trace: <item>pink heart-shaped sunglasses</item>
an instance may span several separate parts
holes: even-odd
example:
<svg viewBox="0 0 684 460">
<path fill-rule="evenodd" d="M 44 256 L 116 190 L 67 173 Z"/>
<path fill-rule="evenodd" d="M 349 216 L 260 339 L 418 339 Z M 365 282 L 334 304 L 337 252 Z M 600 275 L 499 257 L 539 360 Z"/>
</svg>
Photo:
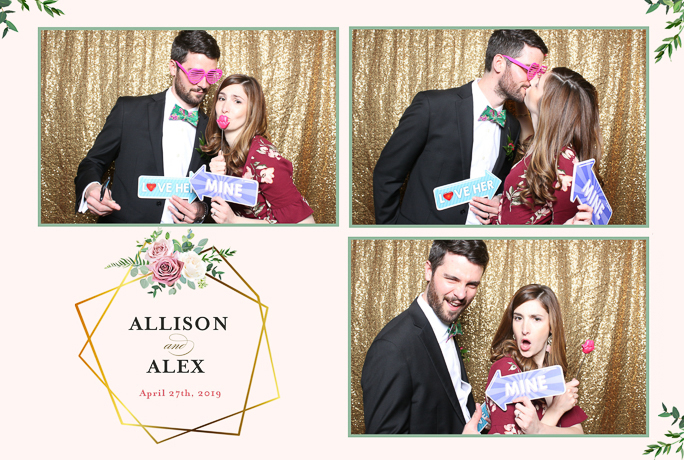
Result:
<svg viewBox="0 0 684 460">
<path fill-rule="evenodd" d="M 500 55 L 503 57 L 527 71 L 527 79 L 531 81 L 538 73 L 541 77 L 546 71 L 548 66 L 537 64 L 539 63 L 534 63 L 528 66 L 506 55 Z"/>
<path fill-rule="evenodd" d="M 208 84 L 212 85 L 219 81 L 222 75 L 222 70 L 218 69 L 213 69 L 206 72 L 202 69 L 193 68 L 188 71 L 178 61 L 174 61 L 177 65 L 186 75 L 190 83 L 194 85 L 199 83 L 206 75 L 206 79 Z"/>
</svg>

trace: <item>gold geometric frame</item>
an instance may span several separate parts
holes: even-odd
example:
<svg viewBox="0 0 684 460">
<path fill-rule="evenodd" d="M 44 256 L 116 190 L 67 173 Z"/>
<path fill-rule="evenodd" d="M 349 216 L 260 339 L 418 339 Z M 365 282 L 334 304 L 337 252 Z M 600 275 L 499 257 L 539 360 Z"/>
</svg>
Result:
<svg viewBox="0 0 684 460">
<path fill-rule="evenodd" d="M 266 327 L 266 320 L 268 313 L 268 307 L 261 303 L 260 297 L 239 273 L 214 246 L 203 250 L 200 254 L 210 251 L 215 251 L 248 288 L 254 296 L 254 298 L 208 274 L 205 276 L 258 304 L 262 322 L 261 330 L 244 403 L 242 410 L 209 422 L 194 428 L 184 428 L 146 425 L 141 423 L 135 415 L 131 412 L 110 387 L 105 376 L 103 369 L 92 341 L 93 336 L 113 302 L 122 287 L 136 282 L 149 275 L 144 275 L 126 282 L 132 267 L 129 268 L 118 286 L 91 297 L 75 304 L 76 308 L 87 338 L 86 342 L 80 352 L 79 357 L 83 362 L 107 389 L 121 425 L 141 427 L 150 437 L 157 444 L 167 441 L 188 433 L 192 432 L 238 436 L 240 435 L 246 411 L 253 409 L 280 398 Z M 265 339 L 277 394 L 276 397 L 252 406 L 247 407 L 259 353 L 263 339 Z M 82 314 L 80 306 L 84 303 L 114 291 L 110 300 L 92 330 L 89 331 Z M 239 414 L 240 422 L 237 432 L 214 431 L 203 429 L 208 426 Z M 181 432 L 160 440 L 156 439 L 147 428 L 172 430 Z M 83 353 L 89 345 L 97 364 L 100 374 L 83 358 Z M 117 405 L 117 401 L 128 413 L 137 423 L 127 423 L 122 420 L 121 414 Z"/>
</svg>

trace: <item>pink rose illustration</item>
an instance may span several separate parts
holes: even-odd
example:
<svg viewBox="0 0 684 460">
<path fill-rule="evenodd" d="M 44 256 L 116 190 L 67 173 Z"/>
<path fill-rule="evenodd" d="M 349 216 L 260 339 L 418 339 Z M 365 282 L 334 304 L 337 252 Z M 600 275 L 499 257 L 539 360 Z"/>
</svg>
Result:
<svg viewBox="0 0 684 460">
<path fill-rule="evenodd" d="M 166 255 L 159 258 L 152 264 L 152 270 L 153 280 L 159 283 L 171 287 L 180 278 L 184 264 L 183 262 L 177 259 L 176 252 L 172 255 Z"/>
<path fill-rule="evenodd" d="M 173 251 L 173 244 L 171 241 L 164 239 L 159 239 L 152 244 L 145 253 L 145 257 L 148 261 L 153 262 L 164 256 L 172 255 Z"/>
</svg>

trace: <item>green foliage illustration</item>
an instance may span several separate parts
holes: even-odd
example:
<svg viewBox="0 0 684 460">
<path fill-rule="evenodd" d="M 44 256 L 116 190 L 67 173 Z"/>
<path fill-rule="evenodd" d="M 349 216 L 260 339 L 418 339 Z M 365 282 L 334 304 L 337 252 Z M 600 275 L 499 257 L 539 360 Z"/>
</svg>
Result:
<svg viewBox="0 0 684 460">
<path fill-rule="evenodd" d="M 8 15 L 17 13 L 13 10 L 6 9 L 12 4 L 12 0 L 0 0 L 0 28 L 4 27 L 2 34 L 3 39 L 10 30 L 18 33 L 18 30 L 14 23 L 8 19 Z M 46 13 L 53 17 L 56 15 L 60 16 L 64 14 L 62 10 L 55 8 L 53 5 L 59 0 L 34 0 L 38 10 Z M 17 0 L 21 7 L 21 11 L 31 11 L 27 0 Z"/>
<path fill-rule="evenodd" d="M 659 62 L 666 52 L 670 60 L 674 50 L 682 47 L 681 33 L 684 28 L 684 10 L 683 6 L 684 0 L 659 0 L 655 1 L 649 0 L 644 0 L 650 5 L 646 13 L 648 14 L 653 12 L 661 6 L 665 6 L 665 14 L 670 13 L 670 8 L 675 15 L 680 15 L 673 21 L 667 21 L 666 30 L 674 29 L 678 29 L 676 34 L 671 37 L 663 39 L 664 43 L 655 49 L 655 63 Z"/>
<path fill-rule="evenodd" d="M 644 452 L 645 455 L 655 452 L 655 458 L 660 454 L 669 454 L 672 448 L 678 445 L 675 453 L 680 453 L 682 458 L 684 458 L 684 450 L 683 446 L 684 436 L 684 417 L 681 416 L 677 408 L 673 406 L 672 411 L 668 411 L 668 410 L 664 403 L 662 405 L 664 413 L 659 414 L 659 417 L 673 417 L 674 420 L 671 426 L 673 426 L 678 423 L 679 432 L 674 432 L 670 430 L 664 435 L 672 440 L 670 443 L 666 443 L 659 440 L 657 444 L 648 445 L 646 450 Z"/>
</svg>

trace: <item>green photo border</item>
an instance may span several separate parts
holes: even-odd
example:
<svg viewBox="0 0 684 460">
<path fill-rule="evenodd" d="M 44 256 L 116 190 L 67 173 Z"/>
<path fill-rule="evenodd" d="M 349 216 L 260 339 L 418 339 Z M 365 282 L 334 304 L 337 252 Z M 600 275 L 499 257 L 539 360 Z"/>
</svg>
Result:
<svg viewBox="0 0 684 460">
<path fill-rule="evenodd" d="M 622 225 L 588 226 L 593 229 L 609 227 L 620 228 L 648 228 L 650 224 L 649 201 L 650 174 L 649 169 L 649 143 L 650 139 L 649 130 L 649 111 L 650 51 L 650 35 L 648 26 L 560 26 L 556 27 L 550 26 L 535 27 L 531 26 L 499 27 L 492 26 L 472 27 L 444 27 L 422 26 L 411 27 L 379 26 L 349 26 L 349 118 L 348 122 L 349 128 L 349 160 L 348 164 L 349 170 L 349 205 L 348 215 L 350 228 L 380 228 L 384 227 L 399 228 L 448 228 L 448 225 L 405 225 L 353 224 L 352 208 L 353 204 L 352 185 L 352 160 L 353 112 L 352 108 L 353 100 L 352 88 L 353 68 L 353 30 L 383 29 L 396 30 L 470 30 L 493 29 L 530 29 L 545 30 L 584 29 L 589 30 L 593 29 L 606 30 L 646 30 L 646 78 L 645 82 L 646 90 L 645 96 L 646 108 L 646 223 L 642 225 Z M 463 225 L 464 228 L 490 228 L 496 226 L 488 225 Z M 524 225 L 506 225 L 505 228 L 525 228 L 530 226 Z M 558 230 L 561 226 L 550 226 Z"/>
<path fill-rule="evenodd" d="M 38 227 L 148 227 L 152 226 L 167 227 L 185 226 L 186 227 L 204 225 L 202 224 L 142 224 L 132 223 L 128 224 L 56 223 L 41 223 L 41 216 L 42 203 L 41 176 L 42 152 L 41 125 L 41 77 L 42 73 L 41 62 L 41 35 L 43 31 L 56 30 L 245 30 L 289 30 L 293 31 L 310 30 L 318 30 L 335 31 L 336 52 L 335 63 L 336 68 L 335 77 L 335 128 L 336 132 L 335 147 L 335 176 L 336 180 L 335 195 L 336 204 L 335 223 L 295 224 L 278 224 L 274 227 L 340 227 L 340 183 L 339 140 L 340 136 L 339 125 L 340 121 L 339 104 L 340 83 L 339 76 L 340 52 L 340 38 L 339 27 L 198 27 L 184 27 L 39 27 L 37 31 L 38 35 L 38 80 L 37 84 L 38 96 L 37 127 L 38 151 L 37 192 L 38 198 L 37 219 Z M 263 227 L 259 224 L 212 224 L 209 228 L 218 228 L 227 226 L 250 227 Z"/>
<path fill-rule="evenodd" d="M 646 405 L 646 434 L 593 434 L 571 435 L 524 435 L 528 437 L 553 438 L 636 438 L 648 438 L 650 429 L 649 413 L 650 401 L 650 395 L 649 386 L 650 382 L 649 357 L 650 350 L 649 341 L 649 278 L 650 274 L 649 237 L 484 237 L 465 236 L 457 238 L 469 240 L 477 239 L 490 240 L 623 240 L 633 240 L 646 241 L 646 305 Z M 352 330 L 351 323 L 352 304 L 351 291 L 352 284 L 351 273 L 352 240 L 420 240 L 453 239 L 455 237 L 419 237 L 348 237 L 348 317 L 347 340 L 348 345 L 347 384 L 348 427 L 347 438 L 411 438 L 478 437 L 482 435 L 444 434 L 351 434 L 351 428 L 351 345 Z M 518 436 L 491 436 L 492 439 L 514 439 Z"/>
</svg>

